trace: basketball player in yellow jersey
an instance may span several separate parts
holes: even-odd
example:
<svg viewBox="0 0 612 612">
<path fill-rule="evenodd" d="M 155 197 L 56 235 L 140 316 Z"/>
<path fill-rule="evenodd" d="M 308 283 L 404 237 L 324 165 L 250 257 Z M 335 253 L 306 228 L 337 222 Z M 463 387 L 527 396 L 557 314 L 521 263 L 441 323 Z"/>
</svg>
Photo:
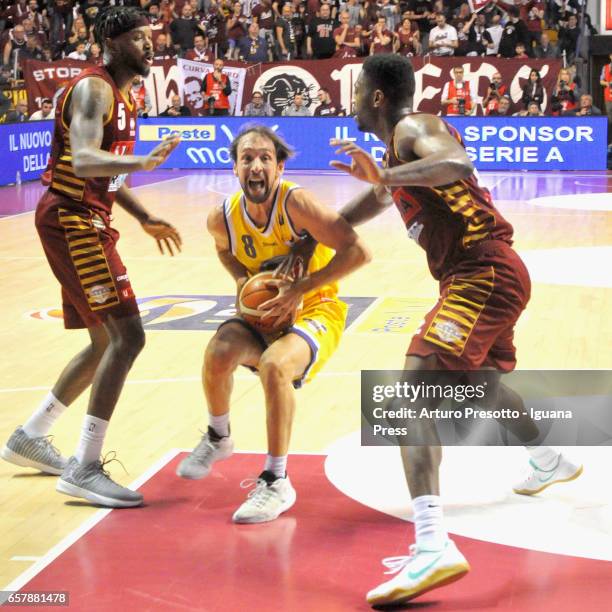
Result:
<svg viewBox="0 0 612 612">
<path fill-rule="evenodd" d="M 233 449 L 229 426 L 230 399 L 234 372 L 241 364 L 259 371 L 266 401 L 268 449 L 264 470 L 254 483 L 255 488 L 234 514 L 233 521 L 239 523 L 257 523 L 273 520 L 294 505 L 296 494 L 285 471 L 295 407 L 294 389 L 313 377 L 336 348 L 345 325 L 346 305 L 337 298 L 337 280 L 355 270 L 369 260 L 369 253 L 353 229 L 334 211 L 324 206 L 308 191 L 282 178 L 285 162 L 292 152 L 289 147 L 274 131 L 262 126 L 254 126 L 240 133 L 230 146 L 235 172 L 242 189 L 209 214 L 208 228 L 214 239 L 219 259 L 235 280 L 238 289 L 270 259 L 289 255 L 291 244 L 307 231 L 319 244 L 305 274 L 292 282 L 280 279 L 273 281 L 279 288 L 279 295 L 259 307 L 270 310 L 270 316 L 286 318 L 303 300 L 303 308 L 296 322 L 281 336 L 265 337 L 238 316 L 221 325 L 207 347 L 203 369 L 203 384 L 209 412 L 209 428 L 192 453 L 180 463 L 176 473 L 183 478 L 198 479 L 207 476 L 214 462 L 229 457 Z"/>
</svg>

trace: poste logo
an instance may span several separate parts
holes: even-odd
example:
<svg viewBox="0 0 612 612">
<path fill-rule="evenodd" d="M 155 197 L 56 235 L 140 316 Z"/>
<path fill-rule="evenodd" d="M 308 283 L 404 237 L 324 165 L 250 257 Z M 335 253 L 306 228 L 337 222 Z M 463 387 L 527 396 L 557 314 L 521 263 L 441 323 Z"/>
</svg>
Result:
<svg viewBox="0 0 612 612">
<path fill-rule="evenodd" d="M 171 125 L 161 125 L 143 125 L 139 126 L 139 137 L 141 141 L 160 141 L 168 136 L 176 134 L 180 135 L 182 141 L 193 142 L 211 142 L 216 140 L 216 126 L 209 124 L 191 124 L 183 126 Z"/>
</svg>

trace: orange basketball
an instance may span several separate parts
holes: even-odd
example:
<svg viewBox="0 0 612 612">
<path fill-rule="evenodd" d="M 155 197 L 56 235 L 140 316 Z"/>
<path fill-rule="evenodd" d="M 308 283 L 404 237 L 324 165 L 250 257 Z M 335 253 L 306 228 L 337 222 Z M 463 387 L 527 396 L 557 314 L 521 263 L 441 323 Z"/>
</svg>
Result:
<svg viewBox="0 0 612 612">
<path fill-rule="evenodd" d="M 280 321 L 275 317 L 263 319 L 260 318 L 265 314 L 266 310 L 259 310 L 259 306 L 263 303 L 277 296 L 278 290 L 276 287 L 266 286 L 266 282 L 274 278 L 274 272 L 262 272 L 250 278 L 243 286 L 239 298 L 238 311 L 245 320 L 263 333 L 272 333 L 281 331 L 291 325 L 295 319 L 294 316 L 291 321 L 286 318 Z"/>
</svg>

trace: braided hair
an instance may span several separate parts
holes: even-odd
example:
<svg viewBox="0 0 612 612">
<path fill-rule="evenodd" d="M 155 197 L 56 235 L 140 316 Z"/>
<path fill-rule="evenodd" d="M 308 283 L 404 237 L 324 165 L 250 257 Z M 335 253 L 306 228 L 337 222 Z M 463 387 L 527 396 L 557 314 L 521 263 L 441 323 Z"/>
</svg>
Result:
<svg viewBox="0 0 612 612">
<path fill-rule="evenodd" d="M 112 39 L 122 34 L 130 31 L 138 27 L 149 24 L 148 20 L 144 12 L 138 8 L 130 6 L 110 6 L 97 14 L 94 24 L 94 34 L 96 42 L 104 47 L 106 39 Z"/>
</svg>

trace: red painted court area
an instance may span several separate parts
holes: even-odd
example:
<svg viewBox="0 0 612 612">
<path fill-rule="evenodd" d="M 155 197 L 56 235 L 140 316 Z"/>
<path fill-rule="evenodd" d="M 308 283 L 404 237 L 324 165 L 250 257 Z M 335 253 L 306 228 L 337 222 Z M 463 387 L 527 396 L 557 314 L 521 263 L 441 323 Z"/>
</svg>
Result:
<svg viewBox="0 0 612 612">
<path fill-rule="evenodd" d="M 170 611 L 175 610 L 340 612 L 370 609 L 363 599 L 367 590 L 383 580 L 381 557 L 405 554 L 413 536 L 412 525 L 361 505 L 338 491 L 324 476 L 324 456 L 291 456 L 288 468 L 299 497 L 295 507 L 277 521 L 259 525 L 233 525 L 230 516 L 247 494 L 239 485 L 244 478 L 258 473 L 263 462 L 261 455 L 237 454 L 227 461 L 216 464 L 213 474 L 204 481 L 184 481 L 174 475 L 179 456 L 166 465 L 141 488 L 148 504 L 143 508 L 113 511 L 24 586 L 23 590 L 68 590 L 71 609 L 82 611 Z M 460 582 L 422 596 L 405 609 L 448 610 L 593 611 L 612 610 L 612 563 L 548 554 L 458 537 L 454 538 L 472 566 L 472 572 Z"/>
</svg>

